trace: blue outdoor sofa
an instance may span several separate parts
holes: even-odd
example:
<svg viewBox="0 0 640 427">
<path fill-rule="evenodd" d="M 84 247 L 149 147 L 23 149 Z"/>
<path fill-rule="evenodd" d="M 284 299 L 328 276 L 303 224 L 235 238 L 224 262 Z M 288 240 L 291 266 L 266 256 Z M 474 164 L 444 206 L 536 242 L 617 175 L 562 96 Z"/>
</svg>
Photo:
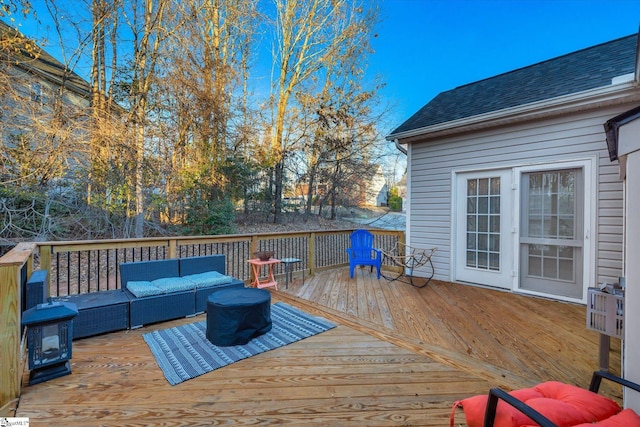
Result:
<svg viewBox="0 0 640 427">
<path fill-rule="evenodd" d="M 148 324 L 196 315 L 205 311 L 207 299 L 210 294 L 218 290 L 244 286 L 244 282 L 226 275 L 225 255 L 210 255 L 206 256 L 124 263 L 120 264 L 121 287 L 129 299 L 130 309 L 130 327 L 135 328 Z"/>
</svg>

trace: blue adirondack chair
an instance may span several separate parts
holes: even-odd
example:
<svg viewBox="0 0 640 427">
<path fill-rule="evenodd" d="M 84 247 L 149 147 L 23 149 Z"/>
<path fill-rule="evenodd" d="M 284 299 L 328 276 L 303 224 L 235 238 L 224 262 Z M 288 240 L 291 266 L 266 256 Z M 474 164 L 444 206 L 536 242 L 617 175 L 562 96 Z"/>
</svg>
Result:
<svg viewBox="0 0 640 427">
<path fill-rule="evenodd" d="M 382 250 L 373 247 L 374 238 L 372 233 L 367 230 L 361 229 L 355 231 L 350 235 L 351 247 L 346 249 L 349 257 L 350 271 L 350 277 L 354 278 L 354 270 L 357 265 L 366 266 L 366 265 L 371 266 L 371 272 L 375 265 L 377 272 L 377 277 L 380 278 L 380 271 L 382 260 Z"/>
</svg>

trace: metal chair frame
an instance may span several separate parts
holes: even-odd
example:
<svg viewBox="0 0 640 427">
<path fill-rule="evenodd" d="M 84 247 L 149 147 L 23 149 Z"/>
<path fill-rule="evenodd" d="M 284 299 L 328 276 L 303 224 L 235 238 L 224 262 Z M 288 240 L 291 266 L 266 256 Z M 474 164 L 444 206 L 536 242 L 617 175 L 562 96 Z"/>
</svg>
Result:
<svg viewBox="0 0 640 427">
<path fill-rule="evenodd" d="M 383 251 L 383 265 L 385 262 L 401 268 L 401 272 L 395 277 L 382 276 L 389 281 L 394 281 L 398 280 L 408 272 L 409 282 L 400 282 L 407 283 L 418 288 L 422 288 L 428 285 L 435 273 L 432 257 L 438 248 L 436 247 L 430 249 L 416 248 L 398 241 L 390 251 Z M 426 265 L 428 263 L 432 272 L 424 284 L 418 285 L 414 283 L 413 271 Z"/>
</svg>

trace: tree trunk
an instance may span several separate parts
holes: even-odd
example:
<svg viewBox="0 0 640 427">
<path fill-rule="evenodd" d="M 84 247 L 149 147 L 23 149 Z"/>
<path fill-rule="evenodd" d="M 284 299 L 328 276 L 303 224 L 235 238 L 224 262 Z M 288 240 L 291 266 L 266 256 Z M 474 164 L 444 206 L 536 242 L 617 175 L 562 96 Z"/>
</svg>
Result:
<svg viewBox="0 0 640 427">
<path fill-rule="evenodd" d="M 305 223 L 310 217 L 313 204 L 313 187 L 315 184 L 315 177 L 316 169 L 314 165 L 310 170 L 309 174 L 308 187 L 306 204 L 305 209 L 305 213 L 303 219 Z"/>
<path fill-rule="evenodd" d="M 142 238 L 144 233 L 144 207 L 143 184 L 143 172 L 144 150 L 144 127 L 138 122 L 136 132 L 136 160 L 135 183 L 135 229 L 134 234 L 136 238 Z M 144 108 L 141 104 L 138 108 L 144 111 Z"/>
<path fill-rule="evenodd" d="M 274 223 L 277 224 L 281 222 L 282 193 L 283 185 L 283 180 L 284 162 L 285 161 L 281 160 L 276 163 L 274 170 L 274 204 L 273 202 L 274 210 Z"/>
</svg>

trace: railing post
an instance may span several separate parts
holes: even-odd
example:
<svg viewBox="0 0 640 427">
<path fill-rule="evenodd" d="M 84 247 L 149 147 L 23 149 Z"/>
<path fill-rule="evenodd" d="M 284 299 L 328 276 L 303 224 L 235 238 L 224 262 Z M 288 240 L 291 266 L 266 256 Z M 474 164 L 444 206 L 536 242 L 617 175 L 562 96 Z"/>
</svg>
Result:
<svg viewBox="0 0 640 427">
<path fill-rule="evenodd" d="M 21 268 L 28 263 L 37 245 L 26 243 L 21 243 L 0 259 L 0 314 L 2 321 L 0 329 L 0 376 L 0 417 L 10 417 L 14 415 L 20 393 L 20 382 L 22 374 L 21 365 L 22 356 L 21 347 L 21 310 L 22 306 L 21 295 Z"/>
<path fill-rule="evenodd" d="M 39 269 L 46 270 L 50 273 L 48 277 L 51 277 L 51 264 L 53 247 L 49 245 L 43 245 L 38 247 L 39 255 Z M 51 291 L 50 286 L 46 286 L 46 293 L 47 297 L 51 297 Z M 50 282 L 47 283 L 50 284 Z"/>
<path fill-rule="evenodd" d="M 176 239 L 170 239 L 168 243 L 168 257 L 171 258 L 177 258 L 177 243 Z"/>
<path fill-rule="evenodd" d="M 52 246 L 48 245 L 39 245 L 39 269 L 51 271 Z"/>
</svg>

